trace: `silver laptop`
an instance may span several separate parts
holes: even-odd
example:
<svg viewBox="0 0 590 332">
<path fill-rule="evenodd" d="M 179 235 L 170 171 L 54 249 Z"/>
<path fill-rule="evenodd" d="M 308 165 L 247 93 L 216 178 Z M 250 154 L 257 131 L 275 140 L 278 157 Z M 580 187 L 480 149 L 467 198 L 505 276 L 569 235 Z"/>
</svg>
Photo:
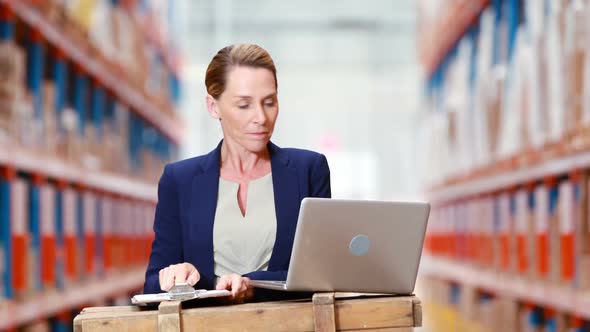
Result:
<svg viewBox="0 0 590 332">
<path fill-rule="evenodd" d="M 310 198 L 305 198 L 302 202 L 286 281 L 252 281 L 253 287 L 292 291 L 327 291 L 402 294 L 411 294 L 414 289 L 430 207 L 429 203 L 417 202 L 399 202 Z"/>
</svg>

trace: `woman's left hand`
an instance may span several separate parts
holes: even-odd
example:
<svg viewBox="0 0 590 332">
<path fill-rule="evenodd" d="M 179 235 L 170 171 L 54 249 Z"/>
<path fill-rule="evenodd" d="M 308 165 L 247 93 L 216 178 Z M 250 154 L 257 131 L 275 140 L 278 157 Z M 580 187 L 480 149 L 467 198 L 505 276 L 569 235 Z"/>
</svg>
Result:
<svg viewBox="0 0 590 332">
<path fill-rule="evenodd" d="M 216 286 L 216 290 L 223 290 L 225 289 L 231 291 L 230 301 L 234 303 L 242 303 L 250 299 L 254 296 L 254 288 L 250 284 L 250 278 L 246 277 L 236 274 L 225 274 L 220 277 Z"/>
</svg>

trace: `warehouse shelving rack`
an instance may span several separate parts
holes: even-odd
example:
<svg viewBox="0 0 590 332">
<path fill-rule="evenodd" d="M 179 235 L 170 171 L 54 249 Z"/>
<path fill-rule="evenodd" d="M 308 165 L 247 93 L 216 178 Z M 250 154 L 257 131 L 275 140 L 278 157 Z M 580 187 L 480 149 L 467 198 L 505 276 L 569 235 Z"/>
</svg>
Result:
<svg viewBox="0 0 590 332">
<path fill-rule="evenodd" d="M 556 179 L 573 179 L 590 169 L 590 148 L 587 130 L 579 130 L 565 133 L 562 139 L 548 143 L 537 149 L 527 148 L 519 153 L 451 177 L 443 179 L 427 188 L 425 196 L 429 199 L 435 209 L 498 195 L 502 193 L 514 193 L 517 188 L 525 188 L 529 193 L 536 183 L 555 183 Z M 499 272 L 489 266 L 439 254 L 433 255 L 428 253 L 423 256 L 419 275 L 438 280 L 444 280 L 451 284 L 470 287 L 480 291 L 486 296 L 490 294 L 504 298 L 509 298 L 526 305 L 564 313 L 575 319 L 590 320 L 590 291 L 569 285 L 539 280 L 508 272 Z M 457 47 L 460 40 L 469 33 L 486 9 L 491 5 L 507 4 L 515 8 L 507 19 L 508 37 L 508 53 L 514 48 L 516 31 L 523 8 L 519 4 L 519 0 L 468 1 L 452 0 L 442 9 L 439 18 L 428 25 L 427 31 L 421 31 L 418 42 L 420 58 L 428 80 L 439 82 L 442 77 L 439 71 L 444 67 L 452 49 Z"/>
<path fill-rule="evenodd" d="M 96 59 L 97 54 L 91 54 L 89 50 L 77 45 L 61 31 L 46 19 L 32 6 L 23 1 L 15 0 L 0 0 L 0 5 L 5 6 L 4 10 L 23 20 L 28 25 L 36 29 L 49 43 L 62 52 L 64 57 L 72 60 L 85 72 L 103 85 L 110 91 L 116 94 L 117 98 L 129 105 L 133 112 L 159 130 L 167 137 L 177 144 L 181 141 L 184 134 L 184 129 L 179 119 L 169 110 L 164 110 L 149 100 L 148 94 L 144 91 L 139 91 L 124 80 L 124 73 L 118 72 L 116 65 L 110 64 L 105 60 Z"/>
<path fill-rule="evenodd" d="M 66 67 L 73 70 L 74 89 L 89 91 L 92 87 L 92 96 L 83 97 L 80 91 L 74 91 L 73 107 L 77 110 L 88 107 L 92 123 L 100 130 L 103 115 L 98 109 L 103 108 L 107 98 L 127 106 L 134 116 L 160 135 L 171 145 L 181 144 L 185 129 L 174 112 L 172 102 L 163 104 L 152 98 L 148 92 L 127 80 L 124 69 L 118 64 L 106 59 L 88 44 L 73 39 L 57 24 L 46 17 L 36 6 L 40 2 L 15 0 L 0 0 L 0 39 L 8 39 L 15 32 L 14 21 L 25 25 L 31 32 L 30 58 L 27 65 L 39 66 L 46 55 L 56 58 L 51 79 L 59 86 L 68 80 Z M 125 175 L 104 170 L 89 169 L 56 156 L 18 146 L 9 145 L 0 147 L 0 198 L 4 199 L 10 193 L 11 181 L 18 177 L 31 180 L 31 197 L 40 198 L 39 189 L 41 185 L 49 184 L 60 190 L 68 188 L 106 197 L 110 199 L 154 207 L 157 199 L 156 184 L 136 176 Z M 129 294 L 140 292 L 143 284 L 145 269 L 138 264 L 123 268 L 117 268 L 85 276 L 61 289 L 55 288 L 41 290 L 24 298 L 0 298 L 0 330 L 10 330 L 53 317 L 58 321 L 57 330 L 68 330 L 71 325 L 71 312 L 87 306 L 118 298 L 129 298 Z M 178 62 L 174 55 L 166 51 L 161 36 L 147 36 L 160 50 L 163 62 L 177 76 Z M 27 84 L 33 93 L 33 102 L 37 113 L 40 109 L 40 100 L 34 93 L 42 88 L 43 70 L 37 71 L 39 76 L 29 75 Z M 10 241 L 10 229 L 1 223 L 11 217 L 0 212 L 0 245 L 4 241 Z M 68 96 L 57 94 L 57 107 L 63 107 Z M 129 131 L 137 130 L 138 122 L 131 119 Z M 132 139 L 129 143 L 132 149 L 140 143 Z M 92 105 L 84 104 L 84 98 L 93 99 Z M 33 221 L 39 224 L 42 217 L 37 215 Z M 33 235 L 32 241 L 40 241 L 37 235 Z M 49 47 L 35 49 L 39 44 Z M 45 50 L 52 53 L 43 54 Z"/>
</svg>

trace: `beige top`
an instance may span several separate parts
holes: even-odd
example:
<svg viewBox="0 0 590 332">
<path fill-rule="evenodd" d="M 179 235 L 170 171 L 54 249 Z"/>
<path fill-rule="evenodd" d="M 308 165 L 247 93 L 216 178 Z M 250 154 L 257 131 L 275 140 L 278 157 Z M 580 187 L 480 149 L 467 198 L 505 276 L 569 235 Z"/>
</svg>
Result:
<svg viewBox="0 0 590 332">
<path fill-rule="evenodd" d="M 243 216 L 238 203 L 238 194 L 239 184 L 219 178 L 218 198 L 213 231 L 214 263 L 214 273 L 218 277 L 224 274 L 235 273 L 242 275 L 250 272 L 267 270 L 276 237 L 276 220 L 272 173 L 263 176 L 248 183 L 247 204 L 245 216 Z"/>
</svg>

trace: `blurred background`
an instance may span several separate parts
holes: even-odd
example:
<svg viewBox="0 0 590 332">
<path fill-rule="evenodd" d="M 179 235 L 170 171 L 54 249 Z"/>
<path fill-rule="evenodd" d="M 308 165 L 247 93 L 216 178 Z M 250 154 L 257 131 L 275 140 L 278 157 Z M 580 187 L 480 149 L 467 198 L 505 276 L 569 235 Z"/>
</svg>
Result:
<svg viewBox="0 0 590 332">
<path fill-rule="evenodd" d="M 588 212 L 590 153 L 590 57 L 590 6 L 587 0 L 457 0 L 279 1 L 257 0 L 0 0 L 0 330 L 69 331 L 74 317 L 84 306 L 127 305 L 132 294 L 140 293 L 151 246 L 157 182 L 166 163 L 210 152 L 222 137 L 219 124 L 206 113 L 204 77 L 207 64 L 219 49 L 232 43 L 256 43 L 269 51 L 277 66 L 280 112 L 273 140 L 279 146 L 312 149 L 326 154 L 331 168 L 333 198 L 428 200 L 432 207 L 416 291 L 424 306 L 424 331 L 589 331 L 590 314 L 590 216 Z"/>
</svg>

